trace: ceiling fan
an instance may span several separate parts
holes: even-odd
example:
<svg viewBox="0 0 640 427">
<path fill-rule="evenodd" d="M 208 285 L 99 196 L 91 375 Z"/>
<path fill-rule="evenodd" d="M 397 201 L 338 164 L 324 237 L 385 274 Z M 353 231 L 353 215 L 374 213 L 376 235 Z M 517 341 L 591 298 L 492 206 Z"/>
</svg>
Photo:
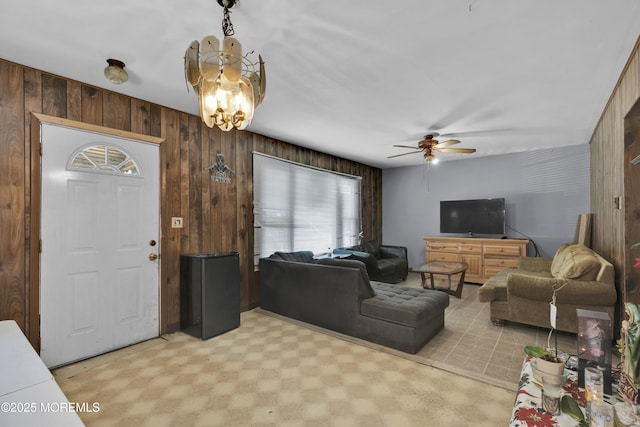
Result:
<svg viewBox="0 0 640 427">
<path fill-rule="evenodd" d="M 470 148 L 450 148 L 450 146 L 460 143 L 460 140 L 451 139 L 441 142 L 435 139 L 439 134 L 435 132 L 431 132 L 425 136 L 423 140 L 419 141 L 418 146 L 394 145 L 394 147 L 407 148 L 415 150 L 410 152 L 389 156 L 387 158 L 391 158 L 422 152 L 424 157 L 427 162 L 438 162 L 434 152 L 441 152 L 460 153 L 471 154 L 476 152 L 476 149 Z"/>
</svg>

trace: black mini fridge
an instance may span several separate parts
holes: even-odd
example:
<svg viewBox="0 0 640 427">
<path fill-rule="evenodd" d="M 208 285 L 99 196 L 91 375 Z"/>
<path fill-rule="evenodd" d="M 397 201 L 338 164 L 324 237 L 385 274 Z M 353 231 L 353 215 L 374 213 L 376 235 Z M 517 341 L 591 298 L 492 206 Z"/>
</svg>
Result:
<svg viewBox="0 0 640 427">
<path fill-rule="evenodd" d="M 240 285 L 239 254 L 235 252 L 216 252 L 210 253 L 183 254 L 180 258 L 181 328 L 186 333 L 202 339 L 207 339 L 236 328 L 240 325 Z"/>
</svg>

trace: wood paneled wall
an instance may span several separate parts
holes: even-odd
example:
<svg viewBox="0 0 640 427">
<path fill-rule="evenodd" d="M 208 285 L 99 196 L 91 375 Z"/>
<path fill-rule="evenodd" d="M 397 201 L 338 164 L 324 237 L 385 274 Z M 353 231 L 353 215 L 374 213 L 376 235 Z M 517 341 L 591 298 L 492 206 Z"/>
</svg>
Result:
<svg viewBox="0 0 640 427">
<path fill-rule="evenodd" d="M 633 138 L 629 128 L 631 121 L 625 120 L 632 113 L 632 109 L 640 98 L 640 38 L 639 38 L 603 113 L 590 142 L 591 164 L 591 211 L 595 214 L 592 235 L 592 248 L 614 264 L 619 298 L 619 304 L 616 322 L 618 327 L 623 309 L 622 305 L 625 301 L 640 302 L 640 294 L 632 288 L 638 288 L 640 277 L 632 272 L 632 255 L 629 249 L 631 243 L 640 241 L 640 228 L 631 224 L 640 221 L 640 197 L 635 195 L 640 188 L 640 180 L 636 185 L 629 181 L 625 186 L 625 179 L 631 178 L 631 174 L 637 174 L 639 166 L 631 166 L 629 157 L 632 150 L 640 155 L 640 141 L 635 138 L 636 149 L 631 148 Z M 621 209 L 617 208 L 614 202 L 616 197 L 621 197 Z M 634 255 L 640 258 L 640 250 Z"/>
<path fill-rule="evenodd" d="M 380 169 L 314 151 L 245 131 L 224 132 L 206 127 L 199 117 L 29 68 L 0 59 L 0 320 L 15 319 L 37 349 L 38 301 L 29 301 L 30 287 L 39 286 L 38 277 L 32 277 L 29 254 L 32 250 L 30 137 L 31 113 L 38 113 L 163 138 L 161 146 L 161 289 L 163 297 L 161 308 L 161 332 L 168 333 L 178 330 L 180 317 L 179 286 L 179 255 L 183 253 L 225 251 L 239 251 L 241 267 L 241 309 L 245 311 L 259 305 L 259 282 L 253 266 L 253 201 L 252 152 L 257 151 L 305 164 L 362 177 L 362 214 L 365 239 L 382 239 L 382 173 Z M 205 167 L 215 162 L 217 153 L 223 153 L 226 163 L 235 171 L 230 184 L 213 183 Z M 183 217 L 184 229 L 173 229 L 170 223 L 172 217 Z"/>
</svg>

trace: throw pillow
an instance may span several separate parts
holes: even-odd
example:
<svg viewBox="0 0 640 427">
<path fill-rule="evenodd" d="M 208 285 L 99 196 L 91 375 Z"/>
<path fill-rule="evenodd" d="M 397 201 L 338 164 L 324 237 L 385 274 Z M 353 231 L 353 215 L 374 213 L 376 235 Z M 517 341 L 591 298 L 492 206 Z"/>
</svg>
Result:
<svg viewBox="0 0 640 427">
<path fill-rule="evenodd" d="M 562 266 L 557 276 L 553 276 L 562 279 L 571 279 L 587 281 L 595 280 L 600 269 L 600 262 L 589 248 L 580 244 L 575 244 L 568 248 L 565 257 L 565 262 Z"/>
<path fill-rule="evenodd" d="M 552 276 L 555 277 L 559 274 L 561 269 L 565 262 L 565 257 L 567 253 L 569 248 L 569 247 L 573 245 L 569 243 L 565 243 L 559 247 L 556 253 L 553 258 L 550 269 Z"/>
</svg>

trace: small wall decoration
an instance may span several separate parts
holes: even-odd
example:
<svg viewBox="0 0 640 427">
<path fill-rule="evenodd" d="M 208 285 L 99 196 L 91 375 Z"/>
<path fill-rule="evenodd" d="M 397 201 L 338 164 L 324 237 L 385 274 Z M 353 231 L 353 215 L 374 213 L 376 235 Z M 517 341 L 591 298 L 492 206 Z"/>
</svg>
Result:
<svg viewBox="0 0 640 427">
<path fill-rule="evenodd" d="M 231 183 L 231 177 L 227 175 L 227 171 L 228 172 L 235 175 L 235 171 L 225 164 L 224 155 L 220 153 L 217 154 L 216 162 L 204 168 L 204 170 L 211 171 L 211 180 L 214 182 L 229 184 Z"/>
</svg>

